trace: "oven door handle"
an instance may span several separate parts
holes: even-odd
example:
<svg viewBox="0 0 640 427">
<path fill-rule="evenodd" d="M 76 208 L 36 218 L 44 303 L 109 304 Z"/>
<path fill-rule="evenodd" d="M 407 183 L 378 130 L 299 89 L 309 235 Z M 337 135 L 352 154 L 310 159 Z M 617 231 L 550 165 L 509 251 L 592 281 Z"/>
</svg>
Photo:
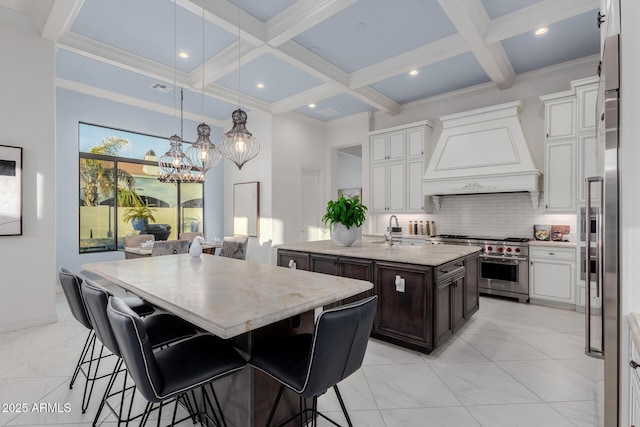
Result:
<svg viewBox="0 0 640 427">
<path fill-rule="evenodd" d="M 484 256 L 480 256 L 480 259 L 485 260 L 491 260 L 508 262 L 509 261 L 528 261 L 528 259 L 523 257 L 497 257 L 482 255 Z"/>
</svg>

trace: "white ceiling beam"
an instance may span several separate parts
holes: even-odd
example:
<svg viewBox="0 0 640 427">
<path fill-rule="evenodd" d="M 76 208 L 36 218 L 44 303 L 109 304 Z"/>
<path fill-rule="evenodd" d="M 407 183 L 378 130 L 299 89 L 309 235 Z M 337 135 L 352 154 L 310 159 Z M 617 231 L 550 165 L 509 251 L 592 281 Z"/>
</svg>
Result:
<svg viewBox="0 0 640 427">
<path fill-rule="evenodd" d="M 65 33 L 69 30 L 77 16 L 84 3 L 84 0 L 55 0 L 51 9 L 46 17 L 42 27 L 41 28 L 41 36 L 44 38 L 55 42 Z"/>
<path fill-rule="evenodd" d="M 349 80 L 349 87 L 354 89 L 371 84 L 402 73 L 447 59 L 469 51 L 469 46 L 460 34 L 450 36 L 393 57 L 352 73 Z"/>
<path fill-rule="evenodd" d="M 235 35 L 238 35 L 238 27 L 240 27 L 241 33 L 241 38 L 256 46 L 263 44 L 266 40 L 266 25 L 262 22 L 227 0 L 204 0 L 205 14 L 205 20 L 206 20 L 218 26 Z M 193 0 L 175 0 L 178 5 L 190 11 L 198 16 L 202 16 L 202 2 Z"/>
<path fill-rule="evenodd" d="M 480 0 L 437 0 L 459 32 L 467 41 L 474 56 L 492 81 L 501 89 L 509 88 L 512 84 L 515 77 L 515 73 L 501 45 L 497 44 L 486 45 L 483 39 L 490 20 Z"/>
<path fill-rule="evenodd" d="M 392 115 L 396 115 L 400 112 L 401 108 L 399 104 L 376 91 L 370 88 L 366 87 L 355 89 L 349 88 L 349 75 L 345 72 L 331 64 L 319 56 L 311 52 L 294 41 L 291 40 L 276 48 L 271 49 L 273 54 L 295 66 L 322 80 L 326 83 L 336 85 L 343 88 L 345 93 L 349 94 L 359 99 L 368 104 L 384 111 Z"/>
<path fill-rule="evenodd" d="M 137 98 L 122 94 L 86 85 L 73 81 L 60 78 L 56 78 L 56 86 L 62 88 L 112 101 L 137 107 L 153 111 L 171 116 L 175 116 L 176 110 L 172 107 L 152 102 L 141 100 Z M 198 122 L 205 121 L 215 126 L 224 127 L 224 122 L 197 114 L 192 113 L 187 111 L 183 111 L 184 118 Z"/>
<path fill-rule="evenodd" d="M 307 106 L 312 103 L 315 103 L 339 94 L 343 92 L 343 88 L 327 83 L 322 85 L 318 86 L 276 102 L 272 104 L 271 109 L 274 114 L 281 114 L 286 112 L 303 106 Z"/>
<path fill-rule="evenodd" d="M 236 41 L 218 54 L 205 62 L 205 86 L 212 83 L 238 68 L 238 42 Z M 241 63 L 245 64 L 257 58 L 262 55 L 271 51 L 265 44 L 256 48 L 255 46 L 242 40 L 240 48 Z M 190 73 L 190 79 L 192 87 L 201 88 L 202 82 L 202 66 L 199 66 Z"/>
<path fill-rule="evenodd" d="M 600 0 L 545 0 L 512 13 L 502 16 L 491 21 L 484 36 L 485 43 L 489 44 L 496 43 L 509 38 L 526 32 L 533 31 L 541 27 L 552 24 L 595 9 L 599 9 L 600 5 Z M 595 14 L 593 20 L 595 26 L 596 19 Z"/>
<path fill-rule="evenodd" d="M 274 47 L 278 46 L 293 38 L 319 23 L 334 15 L 354 3 L 358 0 L 300 0 L 269 20 L 266 24 L 266 39 L 267 43 Z"/>
<path fill-rule="evenodd" d="M 205 93 L 208 95 L 224 101 L 234 105 L 238 105 L 239 99 L 237 91 L 229 89 L 223 86 L 215 84 L 210 84 L 206 89 Z M 271 111 L 271 107 L 269 103 L 257 99 L 241 93 L 240 106 L 246 110 L 257 110 L 270 113 Z M 231 117 L 231 111 L 229 111 L 229 117 Z"/>
<path fill-rule="evenodd" d="M 174 68 L 170 67 L 114 47 L 71 32 L 68 32 L 58 40 L 57 47 L 67 50 L 71 52 L 133 72 L 153 78 L 166 83 L 173 84 L 174 78 Z M 191 87 L 191 82 L 188 75 L 180 71 L 176 71 L 175 76 L 177 83 L 183 87 Z"/>
</svg>

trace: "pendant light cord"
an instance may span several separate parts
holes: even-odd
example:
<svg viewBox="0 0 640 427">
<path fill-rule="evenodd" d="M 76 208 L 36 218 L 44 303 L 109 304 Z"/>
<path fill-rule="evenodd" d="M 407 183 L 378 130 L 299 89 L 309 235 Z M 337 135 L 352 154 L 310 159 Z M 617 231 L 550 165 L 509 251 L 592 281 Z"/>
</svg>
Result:
<svg viewBox="0 0 640 427">
<path fill-rule="evenodd" d="M 205 96 L 205 1 L 203 0 L 202 7 L 202 97 L 201 104 L 203 123 L 205 116 L 204 112 Z"/>
<path fill-rule="evenodd" d="M 238 8 L 238 109 L 242 108 L 241 107 L 241 80 L 240 76 L 241 64 L 241 15 L 240 8 Z"/>
<path fill-rule="evenodd" d="M 177 1 L 174 1 L 174 47 L 173 51 L 174 63 L 174 82 L 173 95 L 174 113 L 174 117 L 177 122 L 177 103 L 176 99 L 177 93 L 176 95 L 177 79 L 177 58 L 176 60 L 177 52 Z"/>
</svg>

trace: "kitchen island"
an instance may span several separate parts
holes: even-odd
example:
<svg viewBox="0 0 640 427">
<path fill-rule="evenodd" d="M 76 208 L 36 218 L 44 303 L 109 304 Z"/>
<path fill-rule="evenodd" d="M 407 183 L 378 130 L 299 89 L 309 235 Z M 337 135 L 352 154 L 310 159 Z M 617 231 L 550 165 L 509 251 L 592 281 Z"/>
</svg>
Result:
<svg viewBox="0 0 640 427">
<path fill-rule="evenodd" d="M 422 246 L 398 245 L 390 246 L 386 243 L 359 240 L 350 247 L 338 247 L 329 240 L 278 245 L 277 265 L 286 267 L 369 281 L 375 285 L 372 290 L 345 300 L 344 303 L 376 293 L 379 297 L 377 312 L 372 336 L 408 348 L 414 349 L 428 354 L 444 342 L 468 319 L 479 309 L 479 253 L 481 247 L 443 244 Z"/>
</svg>

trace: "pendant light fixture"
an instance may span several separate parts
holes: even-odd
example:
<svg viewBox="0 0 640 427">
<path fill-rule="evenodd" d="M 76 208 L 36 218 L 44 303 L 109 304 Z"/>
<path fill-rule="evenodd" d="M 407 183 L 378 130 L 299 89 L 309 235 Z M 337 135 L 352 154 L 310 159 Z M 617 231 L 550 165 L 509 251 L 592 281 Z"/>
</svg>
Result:
<svg viewBox="0 0 640 427">
<path fill-rule="evenodd" d="M 180 131 L 181 137 L 175 134 L 169 138 L 170 148 L 166 153 L 159 158 L 158 164 L 159 168 L 158 179 L 162 182 L 169 182 L 173 183 L 182 182 L 190 182 L 195 181 L 191 172 L 192 165 L 189 159 L 182 150 L 183 103 L 183 91 L 181 87 L 180 94 L 180 108 L 181 112 L 180 121 Z M 173 89 L 174 93 L 174 112 L 177 117 L 176 100 L 177 74 L 176 53 L 177 45 L 176 41 L 177 25 L 177 2 L 174 2 L 174 46 L 173 50 L 174 60 L 174 85 Z"/>
<path fill-rule="evenodd" d="M 219 149 L 223 156 L 235 163 L 239 169 L 247 162 L 258 155 L 260 148 L 259 141 L 246 129 L 247 113 L 241 109 L 240 105 L 241 101 L 240 78 L 241 60 L 240 47 L 241 43 L 240 26 L 240 18 L 238 21 L 238 109 L 232 112 L 233 127 L 221 137 Z"/>
<path fill-rule="evenodd" d="M 198 181 L 204 181 L 207 172 L 218 164 L 221 159 L 221 155 L 218 149 L 210 140 L 211 128 L 204 122 L 197 126 L 198 139 L 184 151 L 194 168 L 200 169 L 200 175 L 194 178 Z M 202 116 L 204 119 L 205 85 L 205 8 L 203 0 L 202 9 Z"/>
</svg>

